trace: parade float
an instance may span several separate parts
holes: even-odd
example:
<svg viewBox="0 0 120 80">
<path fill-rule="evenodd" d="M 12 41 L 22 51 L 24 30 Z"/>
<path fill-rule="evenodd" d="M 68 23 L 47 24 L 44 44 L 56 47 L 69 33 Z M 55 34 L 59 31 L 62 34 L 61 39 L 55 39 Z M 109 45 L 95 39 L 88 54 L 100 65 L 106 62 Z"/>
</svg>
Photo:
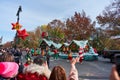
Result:
<svg viewBox="0 0 120 80">
<path fill-rule="evenodd" d="M 65 59 L 69 59 L 68 58 L 71 54 L 72 58 L 79 57 L 79 49 L 82 48 L 84 52 L 83 53 L 83 60 L 90 61 L 99 59 L 98 58 L 98 54 L 95 52 L 93 47 L 89 45 L 89 44 L 88 40 L 83 40 L 77 41 L 79 40 L 74 40 L 69 44 L 67 43 L 59 44 L 52 42 L 54 41 L 43 39 L 40 45 L 40 48 L 45 49 L 48 47 L 49 47 L 51 52 L 50 54 L 53 58 L 54 56 L 54 50 L 57 49 L 58 50 L 59 58 Z"/>
<path fill-rule="evenodd" d="M 84 58 L 84 60 L 89 61 L 98 60 L 98 53 L 95 52 L 93 47 L 91 46 L 90 45 L 89 51 L 88 51 L 83 54 Z"/>
<path fill-rule="evenodd" d="M 61 44 L 54 43 L 53 41 L 45 39 L 42 39 L 42 40 L 40 44 L 39 48 L 46 50 L 48 48 L 49 48 L 49 52 L 52 57 L 54 54 L 53 50 L 55 49 L 59 49 L 61 46 Z"/>
<path fill-rule="evenodd" d="M 69 47 L 69 43 L 63 43 L 59 49 L 62 53 L 63 52 L 67 51 Z"/>
<path fill-rule="evenodd" d="M 59 50 L 60 52 L 59 53 L 59 57 L 64 59 L 68 59 L 69 55 L 70 56 L 73 58 L 77 57 L 79 55 L 75 53 L 73 55 L 69 47 L 70 44 L 68 43 L 63 43 Z"/>
<path fill-rule="evenodd" d="M 74 58 L 79 56 L 79 49 L 82 48 L 84 50 L 83 55 L 83 60 L 90 61 L 94 60 L 98 60 L 98 54 L 95 52 L 93 47 L 89 45 L 89 44 L 88 40 L 83 40 L 79 41 L 77 40 L 73 40 L 69 45 L 68 47 L 67 45 L 67 48 L 65 52 L 62 52 L 59 54 L 60 58 L 67 59 L 69 55 L 69 51 L 73 52 L 72 53 L 72 57 Z M 63 49 L 64 51 L 64 46 Z"/>
<path fill-rule="evenodd" d="M 43 49 L 47 49 L 46 48 L 51 46 L 53 43 L 53 41 L 44 39 L 43 38 L 40 42 L 39 48 Z"/>
</svg>

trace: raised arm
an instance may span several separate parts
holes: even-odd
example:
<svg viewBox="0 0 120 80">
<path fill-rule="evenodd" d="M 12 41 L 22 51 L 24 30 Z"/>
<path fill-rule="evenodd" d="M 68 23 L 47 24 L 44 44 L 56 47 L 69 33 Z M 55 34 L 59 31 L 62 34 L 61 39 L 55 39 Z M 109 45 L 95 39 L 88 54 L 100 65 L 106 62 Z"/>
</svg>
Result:
<svg viewBox="0 0 120 80">
<path fill-rule="evenodd" d="M 71 67 L 69 75 L 68 80 L 78 80 L 78 72 L 75 65 L 79 58 L 73 58 L 71 61 Z"/>
</svg>

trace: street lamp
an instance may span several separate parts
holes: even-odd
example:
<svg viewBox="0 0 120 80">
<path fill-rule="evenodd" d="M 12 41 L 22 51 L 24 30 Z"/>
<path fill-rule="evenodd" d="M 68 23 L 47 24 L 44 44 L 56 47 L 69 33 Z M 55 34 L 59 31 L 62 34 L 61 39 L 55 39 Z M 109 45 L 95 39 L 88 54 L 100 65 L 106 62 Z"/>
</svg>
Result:
<svg viewBox="0 0 120 80">
<path fill-rule="evenodd" d="M 19 16 L 20 12 L 22 12 L 22 8 L 23 7 L 19 6 L 16 16 L 17 16 L 17 21 L 19 24 L 19 18 L 20 14 Z"/>
<path fill-rule="evenodd" d="M 23 7 L 19 6 L 16 16 L 17 16 L 17 23 L 19 24 L 20 17 L 18 16 L 20 16 L 20 12 L 22 12 L 22 8 Z M 15 42 L 15 49 L 17 46 L 18 36 L 16 35 L 18 35 L 16 30 Z"/>
</svg>

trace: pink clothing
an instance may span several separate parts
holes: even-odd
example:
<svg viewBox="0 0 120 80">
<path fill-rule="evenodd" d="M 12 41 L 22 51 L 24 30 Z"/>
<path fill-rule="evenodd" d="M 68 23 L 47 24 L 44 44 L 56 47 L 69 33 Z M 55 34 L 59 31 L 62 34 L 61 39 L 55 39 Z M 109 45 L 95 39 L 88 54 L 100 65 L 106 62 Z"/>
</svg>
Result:
<svg viewBox="0 0 120 80">
<path fill-rule="evenodd" d="M 19 67 L 17 63 L 13 62 L 0 62 L 0 76 L 4 77 L 5 78 L 10 78 L 15 76 L 18 72 Z"/>
<path fill-rule="evenodd" d="M 72 78 L 75 80 L 79 80 L 78 77 L 78 72 L 74 64 L 73 65 L 72 63 L 71 68 L 68 79 L 69 80 Z"/>
</svg>

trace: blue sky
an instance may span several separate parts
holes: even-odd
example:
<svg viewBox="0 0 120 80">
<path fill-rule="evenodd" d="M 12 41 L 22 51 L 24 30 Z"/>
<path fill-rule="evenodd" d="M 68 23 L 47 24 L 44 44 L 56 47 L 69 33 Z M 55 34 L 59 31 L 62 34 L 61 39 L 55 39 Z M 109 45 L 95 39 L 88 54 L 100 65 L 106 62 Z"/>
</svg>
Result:
<svg viewBox="0 0 120 80">
<path fill-rule="evenodd" d="M 56 19 L 60 19 L 58 20 L 64 21 L 68 18 L 69 18 L 74 15 L 75 12 L 77 12 L 81 13 L 82 9 L 83 10 L 85 11 L 87 16 L 88 16 L 94 21 L 97 15 L 101 14 L 105 7 L 109 5 L 112 1 L 113 0 L 0 0 L 0 32 L 0 36 L 3 36 L 3 40 L 2 43 L 4 43 L 8 41 L 12 41 L 14 39 L 15 33 L 17 31 L 12 30 L 11 27 L 12 29 L 11 23 L 15 23 L 17 19 L 16 13 L 20 4 L 22 7 L 22 12 L 20 14 L 20 23 L 23 27 L 21 28 L 24 29 L 24 28 L 28 31 L 34 30 L 36 27 L 42 25 L 47 24 L 53 20 Z"/>
</svg>

